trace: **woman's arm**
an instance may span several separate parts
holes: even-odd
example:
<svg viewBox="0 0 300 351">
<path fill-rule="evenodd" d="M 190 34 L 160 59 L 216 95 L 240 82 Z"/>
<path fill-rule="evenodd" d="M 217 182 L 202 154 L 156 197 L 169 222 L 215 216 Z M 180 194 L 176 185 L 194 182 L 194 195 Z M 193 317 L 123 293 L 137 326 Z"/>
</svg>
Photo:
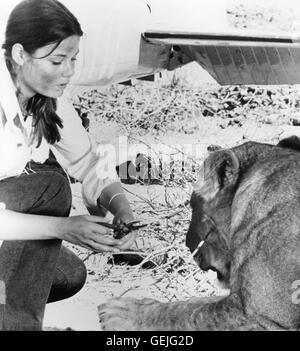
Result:
<svg viewBox="0 0 300 351">
<path fill-rule="evenodd" d="M 96 252 L 118 252 L 124 241 L 114 239 L 107 228 L 98 223 L 105 221 L 104 218 L 93 216 L 56 217 L 32 215 L 6 210 L 0 210 L 0 240 L 24 241 L 25 240 L 44 240 L 57 239 L 64 240 L 69 242 L 86 248 Z"/>
<path fill-rule="evenodd" d="M 114 224 L 127 223 L 133 220 L 134 216 L 132 210 L 124 192 L 116 171 L 116 158 L 115 151 L 112 147 L 109 154 L 104 156 L 98 153 L 104 147 L 98 145 L 99 149 L 82 125 L 81 119 L 69 100 L 64 97 L 59 100 L 57 113 L 62 118 L 64 127 L 61 130 L 61 141 L 55 144 L 52 150 L 58 161 L 67 171 L 70 175 L 82 183 L 82 194 L 83 200 L 90 214 L 98 216 L 104 216 L 109 210 L 114 216 Z M 135 240 L 136 233 L 132 233 L 124 238 L 123 242 L 119 247 L 124 250 L 129 249 Z"/>
<path fill-rule="evenodd" d="M 62 218 L 54 217 L 49 217 L 25 214 L 7 210 L 1 210 L 0 213 L 0 240 L 41 240 L 58 239 L 58 231 Z"/>
</svg>

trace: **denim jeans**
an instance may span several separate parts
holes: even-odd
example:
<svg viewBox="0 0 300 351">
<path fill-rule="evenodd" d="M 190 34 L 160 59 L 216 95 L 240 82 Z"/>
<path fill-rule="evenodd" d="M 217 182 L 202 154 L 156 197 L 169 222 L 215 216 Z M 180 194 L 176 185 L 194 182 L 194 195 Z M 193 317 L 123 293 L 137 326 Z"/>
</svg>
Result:
<svg viewBox="0 0 300 351">
<path fill-rule="evenodd" d="M 60 240 L 43 240 L 39 241 L 4 241 L 0 249 L 0 330 L 41 330 L 43 321 L 46 303 L 58 301 L 72 296 L 82 288 L 86 279 L 86 269 L 83 263 L 74 253 L 62 246 Z M 0 181 L 0 202 L 5 203 L 8 210 L 29 214 L 63 217 L 69 216 L 72 197 L 70 186 L 65 173 L 53 158 L 42 164 L 31 162 L 27 165 L 28 173 Z"/>
</svg>

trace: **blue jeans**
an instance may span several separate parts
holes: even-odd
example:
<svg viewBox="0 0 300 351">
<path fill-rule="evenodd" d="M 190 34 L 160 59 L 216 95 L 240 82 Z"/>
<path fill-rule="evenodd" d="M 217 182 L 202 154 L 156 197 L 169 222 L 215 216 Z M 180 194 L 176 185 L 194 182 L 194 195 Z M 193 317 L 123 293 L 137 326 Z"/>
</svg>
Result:
<svg viewBox="0 0 300 351">
<path fill-rule="evenodd" d="M 82 261 L 68 249 L 61 246 L 61 240 L 47 240 L 43 241 L 4 241 L 0 249 L 0 330 L 41 330 L 43 321 L 46 303 L 58 301 L 72 296 L 82 288 L 86 279 L 86 269 Z M 32 162 L 28 164 L 29 174 L 25 174 L 0 181 L 0 202 L 5 203 L 7 209 L 21 213 L 62 217 L 69 216 L 72 200 L 72 196 L 70 186 L 65 174 L 56 161 L 52 159 L 43 164 L 39 164 Z"/>
</svg>

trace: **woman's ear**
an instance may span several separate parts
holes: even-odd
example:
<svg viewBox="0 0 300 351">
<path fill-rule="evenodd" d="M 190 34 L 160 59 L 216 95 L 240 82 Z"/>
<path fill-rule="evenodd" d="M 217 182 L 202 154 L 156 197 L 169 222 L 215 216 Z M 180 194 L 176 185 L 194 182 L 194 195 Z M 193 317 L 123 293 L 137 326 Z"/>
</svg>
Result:
<svg viewBox="0 0 300 351">
<path fill-rule="evenodd" d="M 24 66 L 23 65 L 26 59 L 26 53 L 22 45 L 18 43 L 16 44 L 14 44 L 12 48 L 11 55 L 14 62 L 20 66 Z"/>
</svg>

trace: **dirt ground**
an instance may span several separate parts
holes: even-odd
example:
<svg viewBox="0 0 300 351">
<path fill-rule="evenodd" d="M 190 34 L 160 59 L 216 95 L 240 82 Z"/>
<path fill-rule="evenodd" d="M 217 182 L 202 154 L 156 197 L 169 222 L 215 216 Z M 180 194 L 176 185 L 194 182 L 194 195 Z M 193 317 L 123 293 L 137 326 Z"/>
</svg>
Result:
<svg viewBox="0 0 300 351">
<path fill-rule="evenodd" d="M 299 87 L 228 87 L 222 88 L 213 83 L 211 79 L 203 80 L 196 87 L 190 88 L 190 82 L 177 82 L 177 87 L 163 87 L 159 84 L 139 86 L 122 91 L 115 88 L 107 92 L 91 92 L 86 95 L 87 104 L 83 107 L 88 110 L 91 121 L 90 132 L 98 143 L 111 143 L 118 148 L 119 136 L 127 136 L 130 144 L 135 144 L 148 150 L 153 146 L 170 147 L 174 154 L 180 154 L 179 149 L 198 166 L 208 154 L 208 148 L 216 146 L 231 147 L 249 140 L 275 144 L 285 136 L 295 134 L 300 136 Z M 184 245 L 185 233 L 188 227 L 191 213 L 187 202 L 191 193 L 194 174 L 185 175 L 176 182 L 159 185 L 123 185 L 137 217 L 148 221 L 153 219 L 153 224 L 139 232 L 135 249 L 143 251 L 147 260 L 151 259 L 157 265 L 148 270 L 139 266 L 118 265 L 110 261 L 110 256 L 102 254 L 94 255 L 79 247 L 71 247 L 85 262 L 88 269 L 88 280 L 83 290 L 71 299 L 46 306 L 44 324 L 45 330 L 62 330 L 69 328 L 76 330 L 101 330 L 97 314 L 97 306 L 110 298 L 119 296 L 150 297 L 163 301 L 186 299 L 193 296 L 205 296 L 225 294 L 229 292 L 218 286 L 214 272 L 204 273 L 198 269 Z M 255 1 L 229 0 L 228 5 L 228 17 L 232 26 L 275 30 L 300 30 L 299 6 L 297 0 Z M 72 215 L 88 214 L 82 202 L 80 184 L 74 184 L 72 188 L 74 197 Z M 142 113 L 148 118 L 142 119 Z M 145 120 L 151 124 L 145 126 Z M 112 117 L 107 110 L 111 110 Z"/>
</svg>

